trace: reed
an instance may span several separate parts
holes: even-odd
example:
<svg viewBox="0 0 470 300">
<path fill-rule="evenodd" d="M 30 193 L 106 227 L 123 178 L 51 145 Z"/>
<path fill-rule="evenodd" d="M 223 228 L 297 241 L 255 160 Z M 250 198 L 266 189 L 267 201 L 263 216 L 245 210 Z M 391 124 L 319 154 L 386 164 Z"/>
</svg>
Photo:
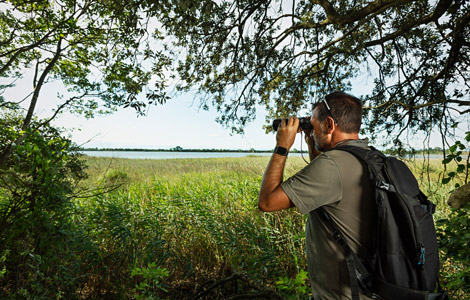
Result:
<svg viewBox="0 0 470 300">
<path fill-rule="evenodd" d="M 173 289 L 186 290 L 191 294 L 208 280 L 236 273 L 248 274 L 257 284 L 274 287 L 281 277 L 293 278 L 307 267 L 304 252 L 304 229 L 306 218 L 293 209 L 274 213 L 262 213 L 257 208 L 257 198 L 262 176 L 270 157 L 251 156 L 243 158 L 145 160 L 106 158 L 87 158 L 89 178 L 81 184 L 103 191 L 111 186 L 118 187 L 113 191 L 77 200 L 80 213 L 76 214 L 76 221 L 93 236 L 93 240 L 99 247 L 103 258 L 102 263 L 112 261 L 120 263 L 107 266 L 107 273 L 95 276 L 108 276 L 110 281 L 131 277 L 129 272 L 136 267 L 144 267 L 153 261 L 169 271 L 168 283 Z M 450 185 L 444 186 L 439 183 L 443 171 L 439 161 L 406 161 L 419 180 L 422 188 L 437 205 L 437 219 L 448 214 L 446 200 L 451 189 Z M 300 157 L 289 157 L 286 167 L 286 179 L 306 165 Z M 309 295 L 297 295 L 300 299 Z"/>
</svg>

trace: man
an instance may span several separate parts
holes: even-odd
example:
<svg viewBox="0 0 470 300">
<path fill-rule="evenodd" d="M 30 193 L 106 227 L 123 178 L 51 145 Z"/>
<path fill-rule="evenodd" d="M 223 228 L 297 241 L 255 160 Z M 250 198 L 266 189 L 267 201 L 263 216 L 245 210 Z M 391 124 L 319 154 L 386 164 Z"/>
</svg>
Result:
<svg viewBox="0 0 470 300">
<path fill-rule="evenodd" d="M 276 147 L 263 178 L 258 201 L 259 209 L 267 212 L 285 209 L 295 206 L 302 214 L 308 214 L 306 229 L 306 250 L 309 274 L 314 300 L 345 299 L 352 299 L 347 268 L 342 249 L 334 240 L 329 229 L 316 209 L 322 207 L 329 213 L 352 249 L 359 255 L 366 255 L 372 244 L 372 235 L 376 220 L 373 193 L 368 178 L 366 166 L 349 153 L 334 148 L 346 144 L 359 147 L 368 148 L 367 139 L 361 141 L 358 135 L 362 117 L 362 104 L 360 100 L 342 92 L 336 92 L 328 95 L 314 107 L 310 121 L 314 130 L 305 132 L 311 161 L 306 167 L 283 183 L 283 173 L 288 151 L 293 145 L 300 121 L 296 118 L 290 118 L 279 126 L 276 137 Z M 365 295 L 361 295 L 361 299 L 369 299 Z"/>
</svg>

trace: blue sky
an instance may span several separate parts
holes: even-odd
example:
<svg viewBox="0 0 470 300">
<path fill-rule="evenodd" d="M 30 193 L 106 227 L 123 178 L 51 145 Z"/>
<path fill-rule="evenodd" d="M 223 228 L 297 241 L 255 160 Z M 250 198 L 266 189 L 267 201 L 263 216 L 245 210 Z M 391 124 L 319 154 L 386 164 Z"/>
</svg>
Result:
<svg viewBox="0 0 470 300">
<path fill-rule="evenodd" d="M 250 149 L 271 149 L 274 145 L 274 134 L 265 134 L 262 128 L 264 121 L 264 114 L 259 112 L 257 120 L 246 127 L 244 135 L 231 135 L 230 131 L 214 121 L 217 116 L 214 108 L 207 111 L 198 108 L 198 102 L 193 100 L 192 95 L 181 95 L 170 100 L 164 105 L 152 106 L 147 115 L 138 117 L 134 110 L 130 108 L 119 110 L 112 115 L 99 117 L 87 120 L 82 117 L 67 115 L 62 116 L 56 123 L 60 126 L 67 127 L 71 125 L 76 128 L 72 133 L 74 141 L 80 144 L 86 143 L 85 147 L 140 148 L 172 148 L 178 146 L 185 148 Z"/>
<path fill-rule="evenodd" d="M 134 109 L 130 108 L 121 109 L 110 115 L 100 116 L 90 119 L 68 113 L 64 113 L 58 116 L 52 124 L 65 128 L 74 142 L 85 147 L 112 148 L 144 148 L 151 149 L 160 148 L 167 149 L 179 146 L 187 149 L 191 148 L 226 149 L 249 149 L 253 148 L 259 150 L 274 148 L 275 134 L 265 134 L 263 129 L 265 114 L 262 110 L 257 114 L 257 119 L 246 127 L 244 135 L 231 134 L 230 130 L 224 128 L 215 121 L 217 114 L 213 107 L 206 111 L 199 109 L 199 103 L 190 93 L 173 97 L 165 105 L 151 106 L 146 116 L 138 116 Z M 60 82 L 50 82 L 43 86 L 35 112 L 41 118 L 46 118 L 52 116 L 52 111 L 61 101 L 57 98 L 57 93 L 64 93 L 65 89 Z M 33 71 L 24 73 L 24 78 L 15 82 L 16 86 L 5 91 L 3 95 L 8 101 L 18 101 L 28 96 L 32 90 L 31 86 Z M 28 108 L 29 101 L 24 101 L 23 107 Z"/>
<path fill-rule="evenodd" d="M 66 128 L 68 133 L 76 143 L 85 147 L 112 148 L 127 148 L 168 149 L 178 146 L 185 148 L 230 149 L 252 149 L 261 150 L 272 149 L 275 145 L 275 137 L 274 133 L 266 134 L 263 127 L 266 114 L 262 108 L 258 109 L 256 120 L 246 127 L 244 135 L 231 134 L 230 129 L 225 129 L 215 121 L 217 114 L 213 107 L 206 111 L 199 109 L 199 102 L 189 94 L 184 94 L 173 98 L 163 105 L 151 107 L 146 117 L 138 116 L 132 108 L 120 109 L 112 115 L 101 116 L 90 119 L 65 113 L 59 116 L 53 124 Z M 42 90 L 36 111 L 38 116 L 47 117 L 51 115 L 51 109 L 55 108 L 59 102 L 57 98 L 57 92 L 63 91 L 63 87 L 59 82 L 47 84 Z M 6 99 L 13 100 L 21 99 L 31 92 L 31 74 L 25 74 L 25 78 L 17 82 L 16 88 L 6 91 L 4 95 Z M 350 93 L 357 96 L 365 95 L 372 84 L 372 79 L 364 76 L 356 79 L 356 83 Z M 423 137 L 416 136 L 409 139 L 409 143 L 418 148 L 423 148 Z M 305 149 L 305 144 L 301 145 L 299 134 L 292 148 Z M 435 135 L 430 143 L 431 147 L 440 146 L 440 139 Z"/>
</svg>

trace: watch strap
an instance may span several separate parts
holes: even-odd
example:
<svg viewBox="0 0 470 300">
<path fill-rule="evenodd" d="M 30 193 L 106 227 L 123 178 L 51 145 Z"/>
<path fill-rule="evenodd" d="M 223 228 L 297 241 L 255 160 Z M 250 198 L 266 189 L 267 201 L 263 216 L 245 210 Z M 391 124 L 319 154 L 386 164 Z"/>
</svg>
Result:
<svg viewBox="0 0 470 300">
<path fill-rule="evenodd" d="M 288 149 L 285 148 L 280 146 L 276 146 L 274 149 L 274 153 L 284 156 L 287 156 L 289 152 Z"/>
</svg>

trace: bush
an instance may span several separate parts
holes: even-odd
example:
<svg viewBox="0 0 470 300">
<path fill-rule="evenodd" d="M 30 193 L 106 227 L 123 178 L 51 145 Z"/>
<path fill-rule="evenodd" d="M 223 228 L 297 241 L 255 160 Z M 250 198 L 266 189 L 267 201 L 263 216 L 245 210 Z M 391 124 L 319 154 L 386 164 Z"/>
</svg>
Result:
<svg viewBox="0 0 470 300">
<path fill-rule="evenodd" d="M 0 296 L 25 299 L 74 298 L 77 282 L 84 279 L 80 277 L 82 270 L 81 260 L 77 255 L 90 246 L 84 235 L 75 228 L 69 217 L 73 209 L 71 200 L 76 183 L 85 177 L 84 166 L 74 145 L 69 139 L 62 137 L 59 130 L 46 124 L 32 123 L 31 129 L 21 130 L 22 117 L 14 114 L 3 114 L 0 123 L 0 150 L 3 156 L 0 172 L 0 249 Z"/>
<path fill-rule="evenodd" d="M 468 267 L 470 260 L 470 249 L 468 246 L 470 243 L 470 203 L 464 204 L 468 200 L 461 196 L 460 201 L 451 200 L 451 205 L 461 208 L 451 210 L 447 217 L 437 222 L 437 230 L 439 246 L 441 250 L 442 263 L 441 273 L 442 283 L 445 289 L 450 291 L 451 297 L 455 299 L 470 300 L 470 270 Z M 470 131 L 466 133 L 465 142 L 457 141 L 450 148 L 450 154 L 441 162 L 445 166 L 451 166 L 452 162 L 454 167 L 443 178 L 441 183 L 446 184 L 453 183 L 456 188 L 460 187 L 464 184 L 468 184 L 470 165 L 468 160 L 470 156 L 463 151 L 468 150 L 468 144 L 470 141 Z M 464 155 L 467 155 L 466 160 Z"/>
<path fill-rule="evenodd" d="M 437 228 L 439 240 L 439 246 L 442 252 L 442 256 L 445 260 L 443 261 L 442 272 L 443 283 L 446 290 L 451 291 L 453 298 L 465 300 L 470 299 L 470 269 L 467 267 L 470 260 L 470 249 L 468 246 L 470 243 L 470 203 L 464 207 L 459 209 L 454 209 L 447 218 L 437 222 Z"/>
</svg>

